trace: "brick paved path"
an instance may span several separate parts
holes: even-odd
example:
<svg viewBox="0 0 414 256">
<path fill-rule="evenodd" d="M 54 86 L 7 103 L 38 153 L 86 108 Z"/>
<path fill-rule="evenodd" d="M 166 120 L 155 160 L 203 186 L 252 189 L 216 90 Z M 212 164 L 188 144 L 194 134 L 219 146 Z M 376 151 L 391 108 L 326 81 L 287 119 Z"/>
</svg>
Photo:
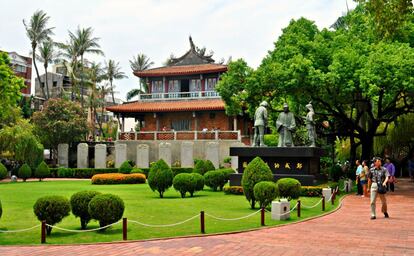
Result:
<svg viewBox="0 0 414 256">
<path fill-rule="evenodd" d="M 172 255 L 176 256 L 183 255 L 272 255 L 351 255 L 414 255 L 414 184 L 402 179 L 396 186 L 396 192 L 388 196 L 390 219 L 384 219 L 381 213 L 377 213 L 378 217 L 375 221 L 370 221 L 369 199 L 352 195 L 345 198 L 341 209 L 330 215 L 296 224 L 236 234 L 151 241 L 90 245 L 54 246 L 19 246 L 0 247 L 0 256 L 11 255 L 83 255 L 87 256 L 96 255 Z"/>
</svg>

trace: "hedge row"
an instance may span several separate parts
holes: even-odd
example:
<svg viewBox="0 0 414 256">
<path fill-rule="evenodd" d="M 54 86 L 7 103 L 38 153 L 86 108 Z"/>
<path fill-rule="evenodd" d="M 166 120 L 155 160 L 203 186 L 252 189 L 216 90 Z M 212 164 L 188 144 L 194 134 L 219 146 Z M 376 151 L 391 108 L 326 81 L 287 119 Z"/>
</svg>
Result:
<svg viewBox="0 0 414 256">
<path fill-rule="evenodd" d="M 179 174 L 182 173 L 192 173 L 194 169 L 190 167 L 171 167 L 172 172 L 174 177 Z M 150 168 L 138 168 L 141 169 L 146 176 L 147 178 L 149 175 Z"/>
<path fill-rule="evenodd" d="M 309 197 L 321 197 L 322 195 L 322 189 L 325 187 L 321 186 L 302 186 L 301 189 L 300 196 Z M 225 194 L 242 195 L 243 195 L 243 187 L 241 186 L 226 186 L 228 187 L 224 187 L 224 190 Z"/>
<path fill-rule="evenodd" d="M 242 195 L 243 195 L 243 187 L 241 186 L 227 186 L 229 187 L 224 187 L 224 189 L 223 189 L 225 194 Z"/>
<path fill-rule="evenodd" d="M 118 172 L 118 168 L 97 168 L 99 169 L 91 168 L 65 168 L 59 167 L 61 168 L 50 168 L 51 175 L 52 177 L 67 178 L 90 178 L 95 175 L 97 174 L 112 173 L 116 173 Z"/>
<path fill-rule="evenodd" d="M 107 173 L 105 174 L 97 174 L 93 176 L 91 181 L 93 185 L 94 184 L 98 185 L 105 184 L 141 184 L 146 182 L 146 178 L 144 174 L 138 173 L 129 174 L 115 173 Z"/>
</svg>

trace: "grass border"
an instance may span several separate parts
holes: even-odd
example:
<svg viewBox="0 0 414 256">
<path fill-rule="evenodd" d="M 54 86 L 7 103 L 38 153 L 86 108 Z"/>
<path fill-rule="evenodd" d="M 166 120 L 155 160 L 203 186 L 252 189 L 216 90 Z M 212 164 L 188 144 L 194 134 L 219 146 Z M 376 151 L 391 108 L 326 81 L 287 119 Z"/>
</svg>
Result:
<svg viewBox="0 0 414 256">
<path fill-rule="evenodd" d="M 73 246 L 98 245 L 105 244 L 114 244 L 135 243 L 139 243 L 157 241 L 164 241 L 176 239 L 195 238 L 199 238 L 213 236 L 219 236 L 235 234 L 253 232 L 255 231 L 283 227 L 289 225 L 293 225 L 319 218 L 332 214 L 338 211 L 342 206 L 343 200 L 352 194 L 346 194 L 341 197 L 338 204 L 335 209 L 331 211 L 323 213 L 320 215 L 313 216 L 306 218 L 286 223 L 273 226 L 265 226 L 256 228 L 252 228 L 244 230 L 232 231 L 215 233 L 203 234 L 189 235 L 169 237 L 155 238 L 144 239 L 138 240 L 117 241 L 107 242 L 85 243 L 67 244 L 38 244 L 16 245 L 2 245 L 2 247 L 36 247 L 43 246 L 50 247 L 54 246 L 58 247 Z"/>
</svg>

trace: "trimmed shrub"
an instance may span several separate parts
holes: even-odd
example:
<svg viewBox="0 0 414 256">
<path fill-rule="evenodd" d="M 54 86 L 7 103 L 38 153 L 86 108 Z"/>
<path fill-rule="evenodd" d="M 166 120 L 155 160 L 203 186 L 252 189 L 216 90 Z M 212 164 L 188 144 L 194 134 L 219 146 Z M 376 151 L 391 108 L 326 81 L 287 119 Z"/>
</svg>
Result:
<svg viewBox="0 0 414 256">
<path fill-rule="evenodd" d="M 213 164 L 210 160 L 202 161 L 204 160 L 197 160 L 197 161 L 194 168 L 194 172 L 203 175 L 209 171 L 214 170 L 215 170 L 215 168 Z"/>
<path fill-rule="evenodd" d="M 254 194 L 255 198 L 259 203 L 261 208 L 264 208 L 268 206 L 278 195 L 278 191 L 277 187 L 275 183 L 270 181 L 264 181 L 257 183 L 254 187 Z"/>
<path fill-rule="evenodd" d="M 62 196 L 46 196 L 38 199 L 33 207 L 34 213 L 37 217 L 39 221 L 45 220 L 48 225 L 54 225 L 58 223 L 65 217 L 69 215 L 70 211 L 70 205 L 69 200 Z M 49 236 L 52 230 L 52 227 L 46 226 L 47 233 Z"/>
<path fill-rule="evenodd" d="M 92 218 L 91 217 L 88 210 L 88 206 L 91 200 L 97 195 L 101 194 L 100 192 L 94 191 L 81 191 L 72 195 L 70 199 L 70 203 L 73 215 L 80 218 L 81 225 L 81 229 L 86 229 L 87 225 Z"/>
<path fill-rule="evenodd" d="M 124 161 L 120 167 L 119 168 L 119 173 L 129 174 L 131 172 L 132 168 L 132 167 L 129 162 L 130 161 Z"/>
<path fill-rule="evenodd" d="M 241 186 L 227 186 L 229 187 L 224 187 L 224 193 L 227 194 L 239 195 L 243 195 L 243 187 Z"/>
<path fill-rule="evenodd" d="M 138 173 L 145 174 L 143 170 L 139 168 L 136 167 L 132 169 L 130 173 L 133 174 L 134 173 Z"/>
<path fill-rule="evenodd" d="M 59 167 L 57 171 L 57 177 L 62 178 L 73 178 L 75 173 L 76 172 L 72 169 L 71 168 Z"/>
<path fill-rule="evenodd" d="M 223 159 L 223 163 L 227 163 L 230 164 L 231 162 L 231 158 L 229 155 L 228 157 L 226 157 Z"/>
<path fill-rule="evenodd" d="M 146 178 L 144 174 L 138 173 L 129 174 L 115 173 L 108 173 L 104 174 L 97 174 L 92 177 L 91 182 L 91 183 L 96 185 L 109 184 L 142 184 L 146 182 Z"/>
<path fill-rule="evenodd" d="M 323 187 L 319 186 L 301 186 L 301 189 L 300 196 L 311 197 L 321 197 L 322 195 L 322 191 Z"/>
<path fill-rule="evenodd" d="M 252 210 L 255 206 L 256 200 L 254 196 L 254 186 L 258 183 L 262 181 L 273 181 L 273 176 L 271 171 L 268 165 L 259 157 L 255 157 L 247 166 L 244 170 L 242 177 L 242 181 L 241 182 L 246 199 L 250 202 Z"/>
<path fill-rule="evenodd" d="M 205 185 L 206 185 L 212 189 L 213 191 L 217 191 L 218 189 L 221 191 L 227 181 L 225 179 L 225 174 L 223 171 L 219 170 L 214 170 L 216 171 L 209 171 L 204 175 L 205 181 Z"/>
<path fill-rule="evenodd" d="M 231 168 L 221 168 L 223 169 L 218 169 L 223 172 L 225 176 L 225 181 L 227 182 L 230 178 L 230 174 L 232 174 L 236 173 L 235 170 L 234 170 Z"/>
<path fill-rule="evenodd" d="M 96 174 L 109 173 L 118 173 L 118 168 L 96 168 L 98 169 L 92 168 L 65 168 L 67 169 L 71 169 L 73 172 L 73 176 L 71 177 L 78 178 L 90 178 L 94 175 Z M 59 168 L 50 168 L 51 175 L 49 176 L 54 177 L 58 177 L 58 174 Z"/>
<path fill-rule="evenodd" d="M 172 186 L 173 178 L 173 174 L 171 169 L 166 163 L 163 159 L 160 159 L 151 166 L 150 171 L 148 177 L 148 183 L 150 187 L 153 191 L 158 191 L 160 198 L 163 198 L 163 194 L 168 188 Z"/>
<path fill-rule="evenodd" d="M 177 175 L 176 175 L 173 180 L 173 185 L 174 189 L 180 192 L 182 198 L 185 198 L 186 193 L 194 188 L 195 186 L 192 182 L 192 178 L 191 174 L 186 173 L 182 173 Z"/>
<path fill-rule="evenodd" d="M 19 168 L 18 173 L 18 177 L 23 179 L 23 180 L 25 183 L 27 179 L 31 177 L 32 173 L 32 171 L 29 165 L 28 164 L 24 164 Z"/>
<path fill-rule="evenodd" d="M 41 181 L 42 181 L 42 179 L 47 177 L 50 176 L 50 171 L 48 166 L 43 160 L 36 169 L 35 172 L 35 177 L 40 179 L 38 180 Z"/>
<path fill-rule="evenodd" d="M 205 182 L 205 181 L 204 177 L 200 174 L 196 173 L 191 173 L 192 185 L 193 185 L 189 191 L 191 197 L 193 197 L 194 192 L 203 190 Z"/>
<path fill-rule="evenodd" d="M 292 178 L 283 178 L 278 180 L 276 184 L 278 188 L 278 192 L 280 197 L 285 198 L 289 199 L 287 200 L 295 199 L 299 198 L 301 191 L 301 186 L 300 182 L 296 179 Z"/>
<path fill-rule="evenodd" d="M 115 195 L 111 194 L 103 194 L 94 196 L 89 203 L 88 207 L 88 211 L 92 219 L 99 221 L 100 227 L 104 227 L 111 224 L 116 222 L 122 218 L 125 208 L 123 200 L 119 197 Z"/>
<path fill-rule="evenodd" d="M 0 180 L 5 179 L 7 176 L 7 169 L 1 162 L 0 164 Z"/>
</svg>

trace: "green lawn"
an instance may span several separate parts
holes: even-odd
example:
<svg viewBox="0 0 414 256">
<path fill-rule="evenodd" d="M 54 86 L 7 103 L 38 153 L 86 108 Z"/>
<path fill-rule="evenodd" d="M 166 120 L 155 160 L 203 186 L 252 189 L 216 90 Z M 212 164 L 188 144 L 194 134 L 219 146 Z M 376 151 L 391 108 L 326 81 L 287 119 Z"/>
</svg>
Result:
<svg viewBox="0 0 414 256">
<path fill-rule="evenodd" d="M 38 198 L 47 195 L 62 195 L 69 198 L 73 193 L 84 190 L 95 190 L 104 193 L 112 193 L 121 197 L 125 203 L 124 218 L 150 224 L 169 224 L 179 222 L 198 214 L 202 210 L 212 215 L 225 218 L 235 218 L 245 216 L 258 210 L 251 210 L 247 201 L 244 196 L 226 195 L 222 192 L 213 192 L 207 189 L 197 193 L 194 198 L 180 198 L 179 193 L 171 189 L 166 192 L 164 199 L 160 199 L 157 193 L 151 191 L 147 184 L 133 185 L 91 185 L 89 181 L 84 181 L 52 181 L 17 183 L 0 183 L 0 197 L 3 207 L 3 215 L 0 220 L 0 230 L 7 230 L 21 229 L 36 226 L 39 222 L 33 212 L 33 205 Z M 122 240 L 122 224 L 118 224 L 104 232 L 70 233 L 53 229 L 51 236 L 47 237 L 47 243 L 52 244 L 85 243 L 116 241 Z M 128 222 L 128 239 L 132 240 L 200 234 L 199 217 L 189 222 L 178 226 L 165 228 L 149 228 Z M 206 216 L 206 233 L 214 233 L 243 230 L 260 227 L 260 213 L 246 219 L 235 221 L 219 221 Z M 16 234 L 0 233 L 0 244 L 40 244 L 40 227 L 30 231 Z M 80 221 L 71 214 L 56 226 L 68 229 L 80 229 Z M 297 221 L 296 211 L 292 213 L 289 221 L 272 221 L 270 213 L 266 213 L 266 226 L 272 226 Z M 302 219 L 321 214 L 321 205 L 310 210 L 302 208 Z M 302 204 L 309 206 L 317 202 L 320 198 L 301 198 Z M 100 227 L 96 221 L 89 222 L 88 228 L 95 228 Z M 326 211 L 331 211 L 336 207 L 337 203 L 334 207 L 327 203 Z M 297 201 L 292 201 L 291 206 L 295 205 Z"/>
</svg>

